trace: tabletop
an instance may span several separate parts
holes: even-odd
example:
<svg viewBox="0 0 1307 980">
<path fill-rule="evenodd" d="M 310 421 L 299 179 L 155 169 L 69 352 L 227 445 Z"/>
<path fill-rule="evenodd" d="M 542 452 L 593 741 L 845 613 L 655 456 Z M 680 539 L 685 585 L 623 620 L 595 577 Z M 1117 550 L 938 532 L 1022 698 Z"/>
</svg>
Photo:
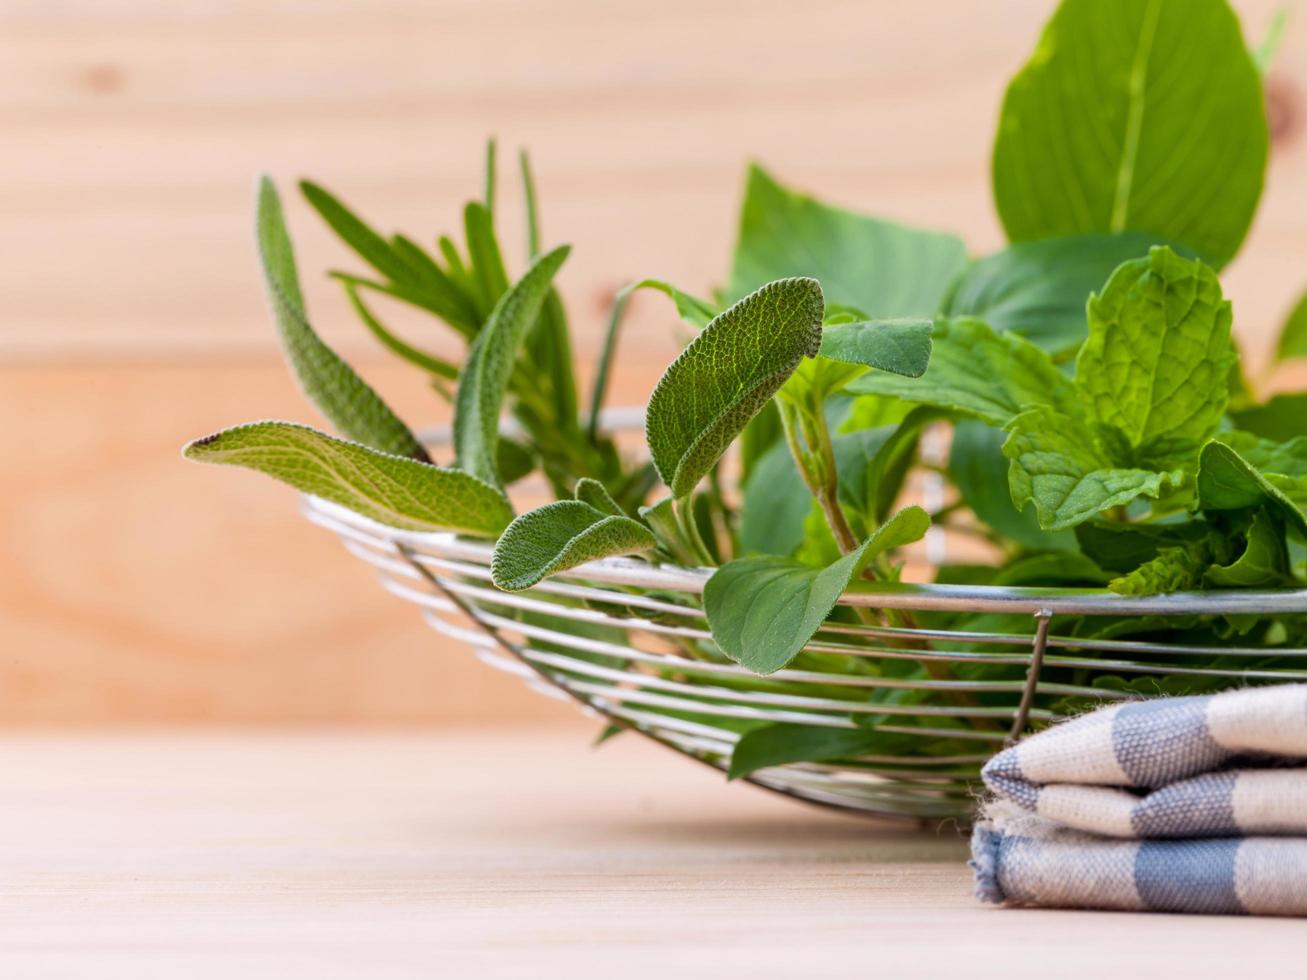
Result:
<svg viewBox="0 0 1307 980">
<path fill-rule="evenodd" d="M 65 734 L 9 735 L 0 739 L 0 977 L 47 977 L 588 977 L 865 975 L 904 977 L 1299 976 L 1307 928 L 1301 921 L 991 909 L 971 897 L 965 840 L 953 826 L 927 830 L 819 810 L 722 778 L 632 734 L 591 749 L 583 729 L 517 731 Z"/>
</svg>

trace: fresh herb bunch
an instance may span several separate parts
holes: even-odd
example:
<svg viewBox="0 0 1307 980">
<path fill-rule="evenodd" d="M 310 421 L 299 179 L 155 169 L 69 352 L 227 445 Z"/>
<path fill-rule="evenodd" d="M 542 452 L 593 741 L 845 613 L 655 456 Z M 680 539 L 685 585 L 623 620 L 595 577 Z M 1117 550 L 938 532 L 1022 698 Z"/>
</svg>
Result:
<svg viewBox="0 0 1307 980">
<path fill-rule="evenodd" d="M 933 523 L 986 538 L 998 556 L 991 564 L 939 567 L 939 582 L 1105 587 L 1124 594 L 1210 589 L 1302 587 L 1307 581 L 1307 393 L 1257 401 L 1245 382 L 1217 272 L 1238 252 L 1261 194 L 1269 145 L 1260 72 L 1272 52 L 1250 53 L 1226 0 L 1064 0 L 1006 93 L 993 154 L 994 201 L 1011 246 L 974 260 L 958 237 L 849 213 L 787 189 L 757 166 L 750 168 L 730 279 L 711 302 L 654 279 L 637 282 L 618 295 L 588 407 L 580 409 L 566 314 L 552 282 L 569 249 L 542 249 L 528 159 L 520 161 L 528 214 L 527 271 L 511 282 L 495 232 L 495 155 L 490 147 L 484 196 L 464 208 L 464 246 L 443 235 L 433 251 L 402 235 L 382 236 L 317 184 L 300 185 L 307 200 L 371 271 L 334 274 L 366 327 L 453 405 L 454 463 L 438 466 L 409 429 L 310 327 L 276 190 L 265 180 L 259 190 L 258 240 L 277 325 L 301 385 L 347 441 L 293 423 L 261 422 L 225 430 L 186 447 L 191 459 L 248 466 L 394 527 L 496 539 L 492 575 L 500 589 L 519 590 L 592 560 L 620 554 L 715 569 L 701 600 L 713 639 L 688 652 L 769 674 L 797 661 L 816 670 L 894 670 L 934 677 L 926 661 L 834 663 L 802 650 L 852 587 L 898 581 L 901 549 L 921 539 Z M 598 423 L 627 297 L 643 287 L 663 291 L 698 334 L 664 373 L 646 409 L 648 460 L 625 459 Z M 1264 645 L 1272 667 L 1276 648 L 1307 642 L 1304 616 L 1070 621 L 1071 632 Z M 794 759 L 827 759 L 889 745 L 861 716 L 858 731 L 741 723 L 734 773 Z M 367 304 L 380 293 L 434 315 L 468 344 L 460 365 L 399 340 Z M 956 498 L 934 514 L 900 502 L 909 473 L 925 465 L 948 477 Z M 517 516 L 504 489 L 531 472 L 543 474 L 558 500 Z M 1277 356 L 1307 357 L 1307 297 L 1287 322 Z M 922 431 L 951 429 L 948 465 L 921 463 Z M 912 699 L 923 691 L 837 689 L 833 697 Z M 988 617 L 934 613 L 929 624 L 965 629 Z M 1180 672 L 1144 692 L 1192 690 Z M 726 451 L 738 443 L 738 480 L 726 480 Z M 949 751 L 949 740 L 936 738 L 902 751 Z M 1102 688 L 1131 686 L 1104 670 L 1091 679 Z M 976 666 L 968 678 L 996 677 L 1008 667 Z M 913 626 L 906 613 L 885 612 L 879 622 Z M 1003 628 L 1030 631 L 1018 617 Z"/>
</svg>

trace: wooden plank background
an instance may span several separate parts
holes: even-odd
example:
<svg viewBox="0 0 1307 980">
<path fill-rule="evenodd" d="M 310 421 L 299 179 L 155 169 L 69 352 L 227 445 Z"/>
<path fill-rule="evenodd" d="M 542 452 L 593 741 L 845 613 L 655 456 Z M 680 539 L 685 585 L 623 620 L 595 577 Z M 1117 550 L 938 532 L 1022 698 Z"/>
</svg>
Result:
<svg viewBox="0 0 1307 980">
<path fill-rule="evenodd" d="M 745 160 L 759 158 L 782 178 L 836 201 L 913 223 L 958 229 L 977 252 L 1001 244 L 987 189 L 987 160 L 1002 86 L 1031 49 L 1050 0 L 907 4 L 882 0 L 604 2 L 600 0 L 352 0 L 147 3 L 143 0 L 8 0 L 0 9 L 0 297 L 0 724 L 542 720 L 569 716 L 436 639 L 329 538 L 299 520 L 292 494 L 251 475 L 190 467 L 176 453 L 184 440 L 232 422 L 268 416 L 315 420 L 279 364 L 256 270 L 251 232 L 253 179 L 268 171 L 286 187 L 301 174 L 323 180 L 378 223 L 426 238 L 455 227 L 462 201 L 478 192 L 483 138 L 499 136 L 507 205 L 514 148 L 532 147 L 548 240 L 577 246 L 561 281 L 588 358 L 615 286 L 653 274 L 702 292 L 724 277 Z M 1253 362 L 1262 364 L 1275 326 L 1307 279 L 1306 7 L 1297 2 L 1271 84 L 1278 134 L 1266 194 L 1248 246 L 1224 279 Z M 320 272 L 351 261 L 294 196 L 287 195 L 311 309 L 321 330 L 415 422 L 439 417 L 417 378 L 378 354 Z M 616 397 L 640 402 L 676 345 L 667 308 L 650 298 L 637 305 Z M 1260 38 L 1278 0 L 1240 0 L 1248 35 Z M 507 218 L 504 241 L 521 241 L 521 221 Z"/>
</svg>

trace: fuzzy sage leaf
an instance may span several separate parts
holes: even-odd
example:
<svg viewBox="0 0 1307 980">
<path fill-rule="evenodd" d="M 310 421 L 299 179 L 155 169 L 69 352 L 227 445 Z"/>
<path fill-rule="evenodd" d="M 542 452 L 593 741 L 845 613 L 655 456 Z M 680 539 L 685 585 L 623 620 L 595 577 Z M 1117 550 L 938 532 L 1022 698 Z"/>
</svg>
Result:
<svg viewBox="0 0 1307 980">
<path fill-rule="evenodd" d="M 506 591 L 518 591 L 530 588 L 548 576 L 600 558 L 649 551 L 658 545 L 648 527 L 631 518 L 607 513 L 581 500 L 564 500 L 549 504 L 519 516 L 506 529 L 496 546 L 491 563 L 492 580 L 497 587 Z"/>
<path fill-rule="evenodd" d="M 187 458 L 203 462 L 241 466 L 263 472 L 302 491 L 342 505 L 386 525 L 413 531 L 453 531 L 481 537 L 495 538 L 512 519 L 512 508 L 501 492 L 468 474 L 381 452 L 292 423 L 265 421 L 234 427 L 190 443 L 183 450 Z"/>
<path fill-rule="evenodd" d="M 548 294 L 553 277 L 567 256 L 569 248 L 562 245 L 538 259 L 516 284 L 503 293 L 471 349 L 458 386 L 453 429 L 456 456 L 459 467 L 490 484 L 499 485 L 496 448 L 501 410 L 519 346 L 526 331 L 536 319 Z"/>
<path fill-rule="evenodd" d="M 307 320 L 293 254 L 279 198 L 273 183 L 266 176 L 260 183 L 257 212 L 257 236 L 261 260 L 274 315 L 287 356 L 305 393 L 332 423 L 346 436 L 380 451 L 427 461 L 427 453 L 412 433 L 371 388 L 339 356 L 320 339 Z"/>
<path fill-rule="evenodd" d="M 646 438 L 659 474 L 677 499 L 688 495 L 754 415 L 766 404 L 805 356 L 815 356 L 820 345 L 823 302 L 821 287 L 814 279 L 782 279 L 762 287 L 714 318 L 662 375 L 648 404 Z"/>
</svg>

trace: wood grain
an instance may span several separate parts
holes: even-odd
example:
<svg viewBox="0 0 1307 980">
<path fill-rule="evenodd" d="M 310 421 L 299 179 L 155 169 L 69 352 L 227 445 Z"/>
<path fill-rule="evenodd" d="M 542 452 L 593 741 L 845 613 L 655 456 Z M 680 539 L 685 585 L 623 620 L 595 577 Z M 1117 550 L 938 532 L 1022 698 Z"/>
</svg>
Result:
<svg viewBox="0 0 1307 980">
<path fill-rule="evenodd" d="M 438 735 L 114 735 L 6 737 L 0 744 L 0 860 L 6 871 L 0 906 L 0 974 L 12 977 L 365 978 L 748 977 L 842 976 L 1032 978 L 1300 976 L 1303 924 L 1292 920 L 990 909 L 971 898 L 965 842 L 953 828 L 928 831 L 810 809 L 722 779 L 629 735 L 590 753 L 579 731 L 511 736 L 459 731 Z"/>
<path fill-rule="evenodd" d="M 521 240 L 511 152 L 529 144 L 540 180 L 547 239 L 577 246 L 561 277 L 586 359 L 594 350 L 615 287 L 637 276 L 660 275 L 701 293 L 724 278 L 744 160 L 758 157 L 784 178 L 837 201 L 917 224 L 958 229 L 976 251 L 1001 243 L 987 193 L 987 155 L 1002 85 L 1028 53 L 1051 0 L 912 5 L 861 0 L 735 0 L 616 4 L 593 0 L 378 0 L 147 3 L 142 0 L 11 0 L 0 7 L 0 294 L 6 298 L 0 325 L 0 449 L 0 723 L 521 719 L 552 717 L 551 710 L 432 637 L 327 539 L 299 521 L 290 495 L 247 475 L 186 468 L 176 455 L 182 441 L 229 423 L 268 416 L 314 420 L 279 366 L 253 255 L 251 205 L 254 175 L 268 170 L 287 187 L 300 174 L 322 179 L 382 225 L 427 238 L 455 226 L 461 203 L 480 188 L 481 140 L 495 132 L 503 145 L 504 241 Z M 1248 247 L 1225 278 L 1245 345 L 1260 364 L 1279 320 L 1307 278 L 1307 151 L 1300 103 L 1307 90 L 1307 10 L 1298 10 L 1285 37 L 1274 82 L 1282 122 L 1263 206 Z M 287 196 L 314 321 L 416 423 L 438 418 L 415 377 L 381 359 L 322 272 L 353 263 L 294 195 Z M 643 296 L 635 305 L 614 400 L 639 403 L 675 349 L 675 328 L 664 300 Z M 1239 2 L 1250 35 L 1260 36 L 1279 0 Z M 440 347 L 427 322 L 396 317 L 411 338 Z"/>
</svg>

